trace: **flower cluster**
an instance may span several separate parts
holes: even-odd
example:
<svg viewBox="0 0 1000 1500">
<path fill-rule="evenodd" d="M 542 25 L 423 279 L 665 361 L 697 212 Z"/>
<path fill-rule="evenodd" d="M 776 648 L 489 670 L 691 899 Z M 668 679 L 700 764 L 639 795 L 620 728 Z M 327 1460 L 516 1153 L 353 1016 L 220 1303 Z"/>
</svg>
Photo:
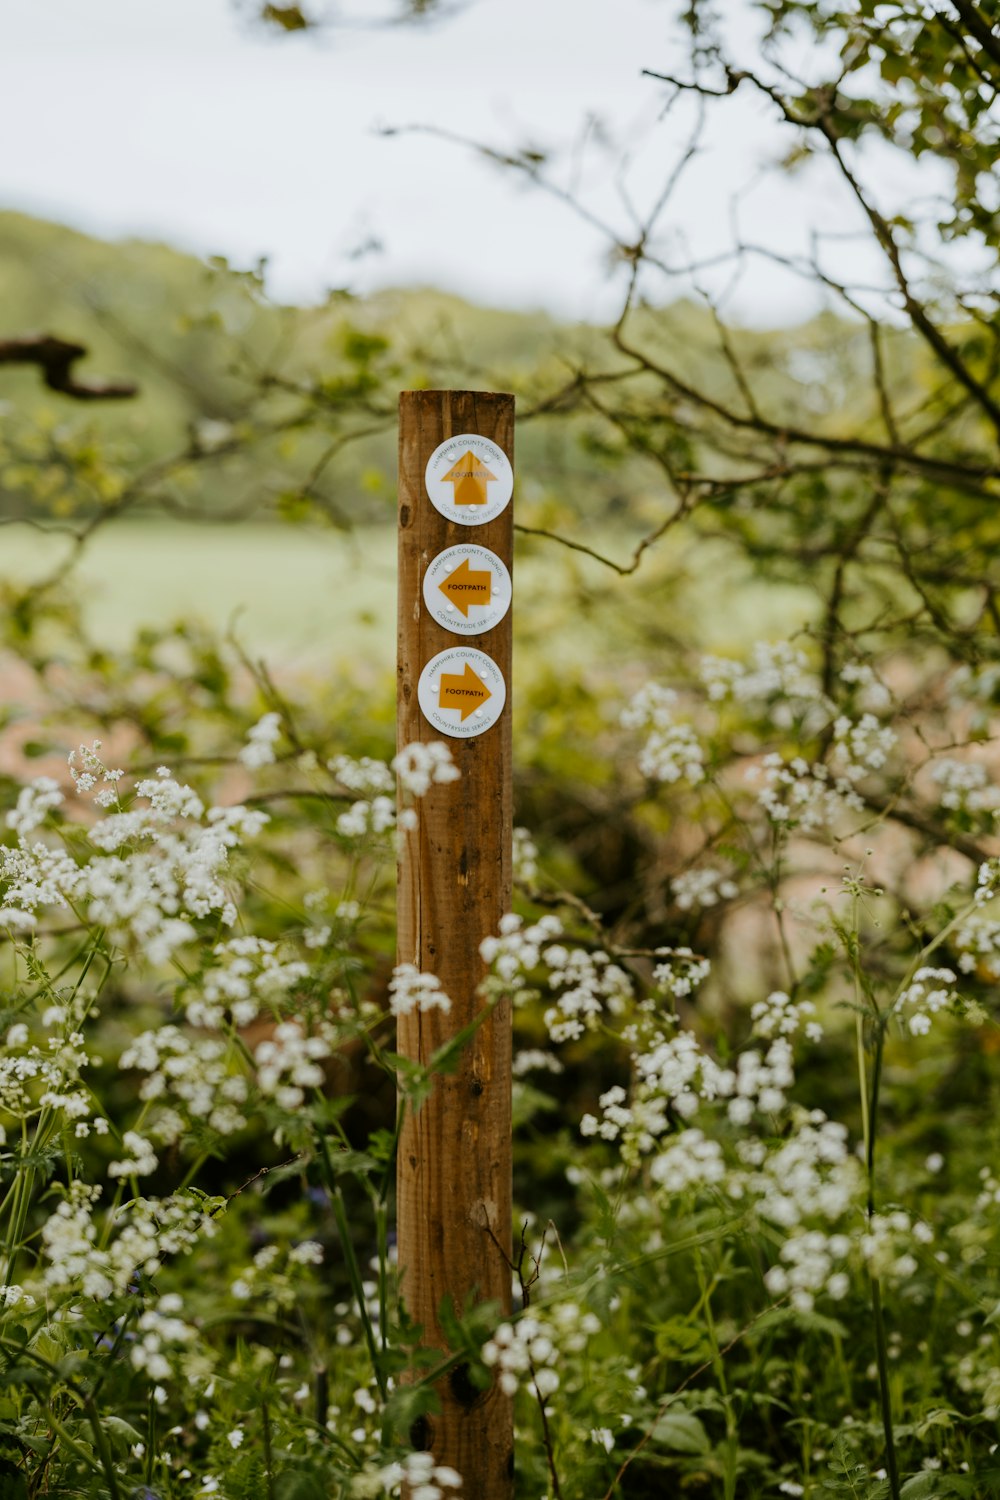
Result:
<svg viewBox="0 0 1000 1500">
<path fill-rule="evenodd" d="M 307 1034 L 307 1024 L 300 1018 L 283 1020 L 275 1025 L 270 1037 L 259 1044 L 254 1053 L 258 1086 L 264 1096 L 272 1098 L 282 1110 L 295 1110 L 303 1104 L 307 1090 L 317 1089 L 323 1085 L 324 1075 L 320 1062 L 331 1055 L 336 1043 L 336 1031 L 329 1022 L 320 1022 L 312 1034 Z"/>
<path fill-rule="evenodd" d="M 952 969 L 923 967 L 915 973 L 911 982 L 900 994 L 897 1003 L 900 1010 L 908 1012 L 907 1025 L 912 1035 L 925 1035 L 931 1030 L 932 1017 L 944 1010 L 953 1010 L 960 999 L 953 987 L 956 977 Z"/>
<path fill-rule="evenodd" d="M 632 996 L 632 984 L 626 972 L 601 950 L 588 950 L 556 944 L 544 948 L 542 959 L 547 971 L 548 990 L 556 994 L 555 1004 L 544 1010 L 544 1021 L 553 1042 L 576 1040 L 583 1035 L 585 1028 L 593 1029 L 604 1012 L 614 1015 L 621 1015 Z"/>
<path fill-rule="evenodd" d="M 941 807 L 952 811 L 993 812 L 1000 810 L 1000 789 L 991 782 L 987 768 L 980 763 L 945 757 L 937 760 L 933 765 L 930 772 L 932 780 L 939 789 L 939 798 Z"/>
<path fill-rule="evenodd" d="M 575 1301 L 565 1301 L 557 1304 L 544 1314 L 526 1314 L 514 1322 L 503 1322 L 481 1349 L 481 1358 L 486 1365 L 497 1370 L 497 1381 L 504 1394 L 512 1397 L 521 1386 L 529 1382 L 542 1405 L 559 1388 L 560 1378 L 556 1367 L 562 1355 L 580 1352 L 586 1347 L 589 1338 L 601 1330 L 600 1320 L 592 1313 L 585 1313 Z"/>
<path fill-rule="evenodd" d="M 81 1137 L 90 1130 L 87 1122 L 94 1106 L 90 1094 L 80 1078 L 81 1071 L 91 1063 L 82 1032 L 75 1030 L 61 1006 L 47 1008 L 42 1023 L 62 1030 L 62 1035 L 50 1035 L 43 1046 L 30 1044 L 27 1023 L 17 1022 L 8 1029 L 5 1047 L 0 1058 L 0 1110 L 16 1119 L 25 1120 L 44 1108 L 59 1109 L 67 1122 L 75 1122 L 76 1136 Z M 96 1129 L 106 1128 L 103 1122 Z"/>
<path fill-rule="evenodd" d="M 282 960 L 276 943 L 247 934 L 217 944 L 213 950 L 214 963 L 203 973 L 186 1002 L 186 1016 L 191 1025 L 207 1029 L 216 1029 L 222 1026 L 228 1016 L 236 1027 L 247 1026 L 256 1018 L 262 1006 L 276 1006 L 293 987 L 308 976 L 308 966 L 300 960 Z"/>
<path fill-rule="evenodd" d="M 394 803 L 388 796 L 378 795 L 371 799 L 357 799 L 350 808 L 338 816 L 336 826 L 338 833 L 346 839 L 361 839 L 369 835 L 379 837 L 392 831 L 396 826 L 396 811 Z"/>
<path fill-rule="evenodd" d="M 108 1168 L 108 1177 L 136 1177 L 153 1173 L 158 1165 L 158 1159 L 150 1142 L 136 1132 L 129 1130 L 123 1134 L 123 1146 L 129 1154 L 126 1158 L 112 1162 Z"/>
<path fill-rule="evenodd" d="M 512 837 L 512 870 L 515 883 L 529 887 L 533 885 L 538 875 L 538 850 L 528 830 L 519 826 L 514 826 Z"/>
<path fill-rule="evenodd" d="M 657 961 L 652 972 L 652 983 L 659 992 L 676 1000 L 689 997 L 708 976 L 712 966 L 707 958 L 695 954 L 688 947 L 657 949 Z"/>
<path fill-rule="evenodd" d="M 793 1002 L 785 992 L 774 991 L 763 1000 L 754 1003 L 751 1008 L 751 1018 L 755 1034 L 768 1038 L 778 1035 L 793 1036 L 803 1025 L 803 1018 L 815 1016 L 816 1005 L 810 1000 Z M 821 1040 L 823 1034 L 822 1027 L 815 1020 L 806 1020 L 803 1030 L 807 1038 L 815 1042 Z"/>
<path fill-rule="evenodd" d="M 131 1347 L 130 1359 L 134 1368 L 144 1372 L 149 1379 L 156 1381 L 166 1380 L 176 1373 L 176 1366 L 167 1355 L 191 1344 L 196 1336 L 195 1329 L 179 1315 L 183 1309 L 183 1299 L 176 1292 L 159 1296 L 153 1306 L 147 1306 L 138 1319 L 136 1338 Z"/>
<path fill-rule="evenodd" d="M 850 1148 L 846 1126 L 828 1119 L 821 1110 L 795 1113 L 793 1132 L 771 1151 L 760 1138 L 749 1137 L 739 1143 L 737 1150 L 742 1163 L 749 1169 L 745 1187 L 757 1199 L 759 1215 L 768 1222 L 785 1230 L 795 1229 L 816 1217 L 831 1222 L 843 1219 L 857 1204 L 863 1178 L 861 1164 Z"/>
<path fill-rule="evenodd" d="M 492 966 L 497 976 L 507 984 L 512 984 L 515 979 L 525 977 L 539 965 L 543 944 L 563 934 L 562 923 L 553 915 L 545 915 L 536 923 L 525 927 L 521 918 L 513 913 L 507 913 L 500 919 L 498 936 L 489 936 L 480 943 L 480 954 L 486 964 Z"/>
<path fill-rule="evenodd" d="M 633 984 L 627 972 L 601 949 L 592 949 L 549 941 L 564 935 L 559 919 L 548 914 L 527 928 L 514 913 L 501 918 L 499 936 L 486 938 L 480 945 L 480 954 L 507 988 L 513 990 L 515 1004 L 525 1003 L 537 993 L 528 985 L 529 977 L 541 969 L 546 989 L 554 1000 L 544 1011 L 544 1021 L 553 1042 L 576 1041 L 588 1029 L 593 1029 L 602 1015 L 621 1015 L 633 997 Z"/>
<path fill-rule="evenodd" d="M 399 1494 L 401 1487 L 405 1485 L 410 1500 L 446 1500 L 446 1492 L 461 1489 L 462 1476 L 450 1466 L 438 1464 L 431 1452 L 411 1452 L 402 1462 L 395 1461 L 376 1470 L 369 1468 L 356 1476 L 349 1491 L 353 1500 L 376 1500 L 379 1496 Z"/>
<path fill-rule="evenodd" d="M 394 778 L 390 767 L 385 763 L 366 756 L 356 759 L 340 753 L 326 763 L 328 768 L 340 784 L 350 791 L 369 796 L 391 793 L 394 789 Z"/>
<path fill-rule="evenodd" d="M 671 1138 L 663 1150 L 650 1161 L 650 1175 L 654 1182 L 668 1194 L 677 1195 L 693 1187 L 699 1188 L 724 1182 L 728 1173 L 721 1145 L 696 1127 L 690 1127 Z"/>
<path fill-rule="evenodd" d="M 239 1302 L 252 1303 L 257 1307 L 292 1309 L 301 1302 L 303 1287 L 303 1268 L 322 1265 L 323 1259 L 323 1248 L 317 1241 L 305 1240 L 287 1247 L 275 1242 L 268 1243 L 255 1252 L 250 1262 L 232 1282 L 230 1288 L 233 1298 Z"/>
<path fill-rule="evenodd" d="M 272 711 L 264 714 L 260 720 L 248 730 L 245 744 L 238 753 L 238 759 L 247 769 L 258 769 L 266 765 L 273 764 L 276 759 L 274 746 L 281 734 L 281 714 Z"/>
<path fill-rule="evenodd" d="M 402 790 L 418 798 L 424 796 L 433 784 L 446 784 L 460 779 L 460 772 L 454 763 L 448 746 L 444 742 L 437 741 L 428 743 L 415 742 L 403 748 L 390 764 L 397 777 Z"/>
<path fill-rule="evenodd" d="M 973 974 L 979 971 L 989 978 L 995 978 L 1000 970 L 1000 921 L 981 912 L 973 912 L 962 922 L 955 933 L 954 946 L 958 952 L 957 967 L 965 974 Z"/>
<path fill-rule="evenodd" d="M 854 784 L 870 773 L 884 769 L 898 737 L 891 728 L 881 724 L 873 714 L 865 713 L 860 720 L 854 721 L 845 716 L 838 717 L 834 722 L 831 761 L 837 772 L 849 783 Z"/>
<path fill-rule="evenodd" d="M 915 1220 L 905 1211 L 897 1209 L 890 1212 L 871 1216 L 860 1242 L 861 1252 L 872 1274 L 891 1282 L 905 1282 L 915 1274 L 918 1268 L 918 1262 L 913 1252 L 915 1246 L 925 1246 L 931 1243 L 934 1237 L 932 1228 L 922 1220 Z"/>
<path fill-rule="evenodd" d="M 785 642 L 772 643 L 758 642 L 753 646 L 749 664 L 710 655 L 701 658 L 700 677 L 710 700 L 721 703 L 730 700 L 762 713 L 766 710 L 769 720 L 781 730 L 803 722 L 807 729 L 814 728 L 829 714 L 830 706 L 804 653 Z"/>
<path fill-rule="evenodd" d="M 694 786 L 705 779 L 704 750 L 692 726 L 675 718 L 676 692 L 654 683 L 648 683 L 636 694 L 622 714 L 621 721 L 624 727 L 651 731 L 640 753 L 638 762 L 640 771 L 650 779 L 665 783 L 674 783 L 683 780 Z"/>
<path fill-rule="evenodd" d="M 422 972 L 413 964 L 405 963 L 396 966 L 389 984 L 389 1000 L 391 1013 L 396 1016 L 408 1015 L 415 1010 L 427 1012 L 436 1008 L 444 1012 L 450 1011 L 452 1002 L 444 992 L 438 977 L 430 973 Z"/>
<path fill-rule="evenodd" d="M 84 1295 L 104 1299 L 127 1288 L 138 1271 L 154 1277 L 165 1259 L 191 1248 L 201 1239 L 215 1234 L 215 1221 L 196 1198 L 179 1194 L 166 1199 L 135 1199 L 113 1217 L 113 1235 L 100 1234 L 93 1212 L 101 1196 L 101 1186 L 76 1180 L 65 1189 L 61 1200 L 41 1228 L 42 1254 L 47 1263 L 42 1276 L 46 1287 L 82 1291 Z"/>
<path fill-rule="evenodd" d="M 778 752 L 769 752 L 759 763 L 747 767 L 746 780 L 760 784 L 756 799 L 770 821 L 782 828 L 811 832 L 834 827 L 849 811 L 863 812 L 864 804 L 851 782 L 842 777 L 834 777 L 823 763 L 811 764 L 799 755 L 786 762 Z"/>
<path fill-rule="evenodd" d="M 715 906 L 721 902 L 733 899 L 738 895 L 739 889 L 736 883 L 714 868 L 707 866 L 686 871 L 671 880 L 670 885 L 677 907 L 682 911 Z"/>
<path fill-rule="evenodd" d="M 192 789 L 172 779 L 164 767 L 156 778 L 139 781 L 131 808 L 111 812 L 89 830 L 90 844 L 104 856 L 78 864 L 65 852 L 19 835 L 17 848 L 0 850 L 0 885 L 3 889 L 1 920 L 18 931 L 32 928 L 45 908 L 83 910 L 92 924 L 103 926 L 120 946 L 140 948 L 150 964 L 162 965 L 185 943 L 196 938 L 196 921 L 213 916 L 227 926 L 235 920 L 235 909 L 224 881 L 231 851 L 265 827 L 267 814 L 240 806 L 206 808 Z M 78 789 L 89 791 L 97 771 L 76 774 Z M 103 770 L 93 751 L 89 763 Z"/>
<path fill-rule="evenodd" d="M 851 1250 L 851 1239 L 843 1233 L 828 1235 L 820 1229 L 811 1229 L 787 1238 L 782 1244 L 779 1254 L 780 1263 L 773 1266 L 765 1273 L 764 1282 L 769 1292 L 777 1298 L 789 1294 L 792 1306 L 799 1312 L 807 1313 L 813 1309 L 817 1293 L 821 1292 L 835 1300 L 843 1300 L 850 1288 L 850 1276 L 842 1267 Z"/>
<path fill-rule="evenodd" d="M 192 1121 L 200 1121 L 221 1135 L 233 1134 L 247 1123 L 242 1109 L 248 1097 L 248 1082 L 242 1071 L 233 1071 L 239 1057 L 234 1048 L 221 1038 L 189 1035 L 169 1023 L 136 1035 L 119 1057 L 119 1067 L 148 1074 L 138 1089 L 141 1101 L 157 1104 L 148 1128 L 154 1139 L 168 1146 L 180 1140 Z"/>
</svg>

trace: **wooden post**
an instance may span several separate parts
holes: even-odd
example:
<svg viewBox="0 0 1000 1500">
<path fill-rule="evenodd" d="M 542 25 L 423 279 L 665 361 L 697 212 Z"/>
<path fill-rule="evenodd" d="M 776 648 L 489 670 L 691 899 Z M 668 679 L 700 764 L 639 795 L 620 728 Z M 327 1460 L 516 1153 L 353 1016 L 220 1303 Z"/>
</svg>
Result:
<svg viewBox="0 0 1000 1500">
<path fill-rule="evenodd" d="M 425 479 L 427 463 L 447 438 L 474 433 L 513 462 L 514 397 L 506 394 L 447 391 L 402 392 L 399 428 L 398 745 L 445 741 L 461 779 L 433 786 L 417 805 L 417 827 L 401 835 L 398 874 L 398 961 L 436 975 L 452 1003 L 451 1011 L 416 1011 L 398 1020 L 398 1053 L 423 1063 L 482 1009 L 476 991 L 485 973 L 478 946 L 510 908 L 512 821 L 510 700 L 511 612 L 486 632 L 465 640 L 434 618 L 423 597 L 425 574 L 444 551 L 462 544 L 488 549 L 509 568 L 512 554 L 512 507 L 478 525 L 471 519 L 487 513 L 474 488 L 458 493 L 460 463 L 437 472 L 452 476 L 460 520 L 449 519 L 432 504 Z M 440 1077 L 415 1116 L 408 1108 L 400 1142 L 397 1179 L 398 1256 L 403 1300 L 429 1348 L 446 1348 L 437 1313 L 446 1296 L 460 1313 L 467 1298 L 496 1301 L 507 1314 L 511 1298 L 511 1075 L 510 1013 L 504 1001 L 464 1048 L 456 1071 Z M 513 1493 L 513 1430 L 511 1402 L 495 1385 L 480 1393 L 461 1366 L 438 1385 L 441 1413 L 416 1422 L 410 1441 L 461 1473 L 467 1500 L 511 1500 Z M 470 647 L 492 659 L 503 679 L 492 701 L 493 712 L 506 684 L 506 704 L 490 727 L 470 738 L 450 737 L 426 717 L 417 695 L 423 671 L 441 651 Z M 445 686 L 466 681 L 455 671 L 448 677 L 425 674 L 420 690 L 426 708 L 428 681 L 438 703 L 446 705 Z M 475 710 L 456 697 L 454 712 L 437 715 L 464 726 Z M 476 459 L 466 454 L 466 469 L 475 476 Z M 493 484 L 483 481 L 482 494 L 493 494 Z"/>
</svg>

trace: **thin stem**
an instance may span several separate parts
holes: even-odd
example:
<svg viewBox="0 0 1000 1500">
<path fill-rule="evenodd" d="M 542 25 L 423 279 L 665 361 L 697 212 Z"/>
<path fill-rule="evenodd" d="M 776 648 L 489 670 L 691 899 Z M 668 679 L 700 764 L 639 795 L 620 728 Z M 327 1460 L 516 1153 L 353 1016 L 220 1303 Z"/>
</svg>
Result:
<svg viewBox="0 0 1000 1500">
<path fill-rule="evenodd" d="M 879 1280 L 871 1275 L 870 1281 L 879 1381 L 881 1411 L 886 1443 L 886 1465 L 892 1500 L 900 1500 L 900 1487 L 894 1440 L 886 1338 L 883 1316 Z"/>
<path fill-rule="evenodd" d="M 543 1441 L 554 1500 L 562 1500 L 562 1493 L 558 1474 L 555 1463 L 554 1445 L 549 1424 L 545 1401 L 538 1389 L 534 1361 L 529 1361 L 532 1382 L 538 1402 L 543 1434 Z"/>
<path fill-rule="evenodd" d="M 267 1401 L 263 1400 L 261 1409 L 263 1439 L 268 1500 L 275 1500 L 271 1437 L 269 1413 Z"/>
<path fill-rule="evenodd" d="M 877 1115 L 886 1029 L 891 1010 L 881 1014 L 872 996 L 867 997 L 867 1007 L 873 1014 L 875 1033 L 874 1053 L 870 1093 L 864 1036 L 865 1011 L 860 954 L 860 895 L 856 888 L 852 896 L 851 930 L 848 936 L 855 988 L 857 1054 L 867 1184 L 866 1214 L 870 1226 L 875 1214 L 875 1180 Z M 892 1500 L 901 1500 L 895 1447 L 885 1325 L 878 1278 L 869 1273 L 882 1422 L 886 1447 L 886 1466 Z"/>
<path fill-rule="evenodd" d="M 325 1137 L 321 1133 L 318 1138 L 331 1196 L 331 1202 L 343 1249 L 348 1276 L 359 1311 L 376 1381 L 383 1401 L 387 1400 L 388 1392 L 382 1360 L 376 1342 L 373 1328 L 363 1288 L 362 1279 L 350 1233 L 342 1192 L 333 1167 Z"/>
</svg>

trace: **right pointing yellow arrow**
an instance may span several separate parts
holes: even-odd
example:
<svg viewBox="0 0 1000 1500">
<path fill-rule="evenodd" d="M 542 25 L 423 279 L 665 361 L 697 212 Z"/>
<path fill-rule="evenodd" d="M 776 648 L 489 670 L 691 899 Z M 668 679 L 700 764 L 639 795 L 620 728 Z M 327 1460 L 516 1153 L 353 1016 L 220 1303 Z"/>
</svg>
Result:
<svg viewBox="0 0 1000 1500">
<path fill-rule="evenodd" d="M 484 702 L 490 697 L 491 693 L 467 661 L 462 675 L 443 673 L 441 678 L 439 700 L 439 707 L 459 709 L 462 723 Z"/>
<path fill-rule="evenodd" d="M 467 619 L 470 605 L 489 605 L 491 601 L 491 572 L 472 570 L 469 565 L 468 558 L 464 558 L 460 564 L 439 586 L 441 590 L 462 613 Z"/>
</svg>

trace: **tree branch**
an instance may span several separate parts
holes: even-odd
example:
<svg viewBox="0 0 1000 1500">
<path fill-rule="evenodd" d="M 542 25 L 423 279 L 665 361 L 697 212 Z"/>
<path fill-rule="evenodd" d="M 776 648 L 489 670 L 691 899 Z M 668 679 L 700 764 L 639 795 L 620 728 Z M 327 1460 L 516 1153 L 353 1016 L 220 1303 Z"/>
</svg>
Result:
<svg viewBox="0 0 1000 1500">
<path fill-rule="evenodd" d="M 51 389 L 74 399 L 87 401 L 135 398 L 139 389 L 134 382 L 97 379 L 82 381 L 74 378 L 72 366 L 89 352 L 85 346 L 65 340 L 51 334 L 33 333 L 0 340 L 0 364 L 35 364 L 40 367 L 44 383 Z"/>
<path fill-rule="evenodd" d="M 1000 64 L 1000 37 L 979 12 L 972 0 L 950 0 L 951 5 L 971 34 L 994 63 Z"/>
</svg>

